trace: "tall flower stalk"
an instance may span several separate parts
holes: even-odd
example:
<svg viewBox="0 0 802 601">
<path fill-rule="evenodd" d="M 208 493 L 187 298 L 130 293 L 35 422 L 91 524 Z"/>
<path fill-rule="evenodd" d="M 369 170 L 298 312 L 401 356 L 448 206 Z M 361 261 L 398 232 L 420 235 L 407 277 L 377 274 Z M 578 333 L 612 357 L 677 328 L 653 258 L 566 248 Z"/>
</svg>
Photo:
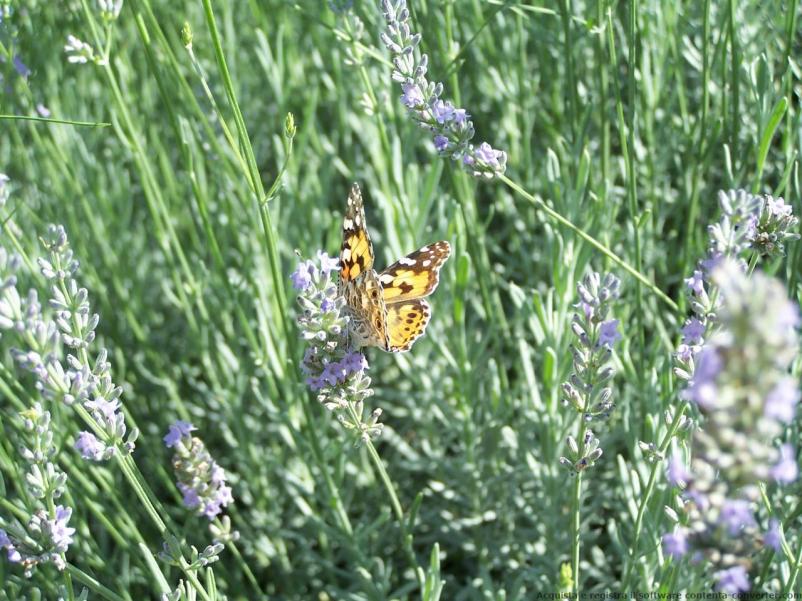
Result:
<svg viewBox="0 0 802 601">
<path fill-rule="evenodd" d="M 580 534 L 583 475 L 587 469 L 592 468 L 603 453 L 600 442 L 588 424 L 606 420 L 614 408 L 610 383 L 614 375 L 614 369 L 609 365 L 613 346 L 622 336 L 617 332 L 618 319 L 608 319 L 611 306 L 619 296 L 620 281 L 610 273 L 602 278 L 598 273 L 592 272 L 576 285 L 580 301 L 576 304 L 571 326 L 577 340 L 571 348 L 573 359 L 573 370 L 569 380 L 562 385 L 563 403 L 571 408 L 577 421 L 577 432 L 575 436 L 568 436 L 566 440 L 567 456 L 560 457 L 560 464 L 569 470 L 574 477 L 572 504 L 572 576 L 574 593 L 579 591 L 580 577 L 579 566 L 581 538 Z"/>
<path fill-rule="evenodd" d="M 769 195 L 758 196 L 743 190 L 728 190 L 717 193 L 721 217 L 707 228 L 709 237 L 706 255 L 684 281 L 691 314 L 681 329 L 681 340 L 674 354 L 674 374 L 686 387 L 699 367 L 699 356 L 707 340 L 715 329 L 721 298 L 719 287 L 711 276 L 712 270 L 723 261 L 732 261 L 745 272 L 756 263 L 760 256 L 776 256 L 784 253 L 784 244 L 799 237 L 793 230 L 798 222 L 782 198 L 775 198 Z M 670 483 L 680 483 L 685 472 L 684 461 L 677 451 L 671 453 L 667 464 L 663 463 L 674 440 L 694 430 L 695 421 L 685 415 L 689 401 L 682 392 L 682 402 L 676 407 L 665 412 L 666 431 L 659 442 L 639 442 L 639 446 L 652 466 L 646 486 L 639 503 L 626 571 L 622 583 L 623 588 L 627 589 L 634 569 L 645 512 L 656 483 L 659 467 L 663 466 Z M 685 540 L 670 533 L 665 538 L 666 553 L 671 556 L 679 549 L 685 548 Z"/>
</svg>

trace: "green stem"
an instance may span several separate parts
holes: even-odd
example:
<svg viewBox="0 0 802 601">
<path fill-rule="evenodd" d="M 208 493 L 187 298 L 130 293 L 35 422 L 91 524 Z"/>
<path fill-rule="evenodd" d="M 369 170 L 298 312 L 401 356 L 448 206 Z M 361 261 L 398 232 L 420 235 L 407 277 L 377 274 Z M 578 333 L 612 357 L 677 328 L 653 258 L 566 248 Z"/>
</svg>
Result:
<svg viewBox="0 0 802 601">
<path fill-rule="evenodd" d="M 110 123 L 102 122 L 90 122 L 41 117 L 20 115 L 10 115 L 0 114 L 0 120 L 19 120 L 41 122 L 55 124 L 62 124 L 78 126 L 97 127 L 107 127 L 111 125 Z"/>
<path fill-rule="evenodd" d="M 552 209 L 541 199 L 535 197 L 505 175 L 501 175 L 497 178 L 545 213 L 556 222 L 573 232 L 633 276 L 662 301 L 667 304 L 672 311 L 678 311 L 678 305 L 669 297 L 646 276 L 631 266 L 606 246 L 585 232 L 566 218 Z"/>
<path fill-rule="evenodd" d="M 578 594 L 580 589 L 579 582 L 580 549 L 581 543 L 580 531 L 581 527 L 581 515 L 580 511 L 581 499 L 581 488 L 583 472 L 578 472 L 575 477 L 573 491 L 572 504 L 573 510 L 571 526 L 572 538 L 572 568 L 573 592 Z"/>
<path fill-rule="evenodd" d="M 366 444 L 370 456 L 390 497 L 392 507 L 400 526 L 403 539 L 403 544 L 405 552 L 421 589 L 423 591 L 425 584 L 425 574 L 418 564 L 412 546 L 412 537 L 408 530 L 408 525 L 405 520 L 404 513 L 393 484 L 379 455 L 371 441 L 367 439 Z"/>
<path fill-rule="evenodd" d="M 75 580 L 81 583 L 94 593 L 102 597 L 108 601 L 124 601 L 126 600 L 103 585 L 97 580 L 77 567 L 68 563 L 65 570 L 66 574 L 75 578 Z"/>
<path fill-rule="evenodd" d="M 210 0 L 202 0 L 203 7 L 215 54 L 225 90 L 233 113 L 241 147 L 246 159 L 248 179 L 257 202 L 266 244 L 275 297 L 278 307 L 279 321 L 286 343 L 294 348 L 289 315 L 280 265 L 275 232 L 267 205 L 269 198 L 265 193 L 252 145 L 247 130 L 244 119 L 237 101 L 233 83 L 225 57 Z"/>
<path fill-rule="evenodd" d="M 635 558 L 637 554 L 645 513 L 656 483 L 658 471 L 662 464 L 660 461 L 655 461 L 651 467 L 649 477 L 646 488 L 641 496 L 635 523 L 633 539 L 628 559 L 625 575 L 622 581 L 622 590 L 628 590 L 629 585 Z M 672 439 L 676 434 L 677 430 L 688 407 L 688 402 L 683 402 L 678 411 L 659 447 L 659 454 L 665 454 Z"/>
</svg>

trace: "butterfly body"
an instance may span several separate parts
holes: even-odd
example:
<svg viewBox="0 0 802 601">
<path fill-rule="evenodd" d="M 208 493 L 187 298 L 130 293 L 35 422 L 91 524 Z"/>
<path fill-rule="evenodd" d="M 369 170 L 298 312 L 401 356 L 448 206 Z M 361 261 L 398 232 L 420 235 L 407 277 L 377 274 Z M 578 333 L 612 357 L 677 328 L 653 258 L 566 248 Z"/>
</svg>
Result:
<svg viewBox="0 0 802 601">
<path fill-rule="evenodd" d="M 340 271 L 339 294 L 343 296 L 350 319 L 349 333 L 355 346 L 376 346 L 388 352 L 402 352 L 410 349 L 415 340 L 423 334 L 431 315 L 430 306 L 424 298 L 433 292 L 439 282 L 439 269 L 451 253 L 449 242 L 441 241 L 425 246 L 398 261 L 380 273 L 375 270 L 373 249 L 366 226 L 362 197 L 358 185 L 354 184 L 349 195 L 343 225 L 343 241 L 340 259 Z"/>
</svg>

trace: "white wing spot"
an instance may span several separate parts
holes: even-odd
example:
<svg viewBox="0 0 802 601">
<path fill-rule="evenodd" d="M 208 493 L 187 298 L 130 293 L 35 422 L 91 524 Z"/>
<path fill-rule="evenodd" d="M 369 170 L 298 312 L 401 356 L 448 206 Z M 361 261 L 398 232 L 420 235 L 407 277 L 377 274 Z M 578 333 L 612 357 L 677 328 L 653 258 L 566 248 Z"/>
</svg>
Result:
<svg viewBox="0 0 802 601">
<path fill-rule="evenodd" d="M 394 281 L 394 276 L 390 274 L 382 274 L 379 278 L 380 282 L 383 284 L 387 284 L 392 283 L 393 279 Z"/>
<path fill-rule="evenodd" d="M 419 249 L 420 252 L 425 252 L 429 251 L 429 246 L 425 246 Z"/>
<path fill-rule="evenodd" d="M 354 219 L 355 222 L 358 227 L 361 227 L 361 219 L 360 215 L 357 214 Z"/>
<path fill-rule="evenodd" d="M 399 264 L 407 266 L 411 266 L 416 264 L 416 261 L 407 257 L 404 257 L 399 260 Z"/>
<path fill-rule="evenodd" d="M 428 259 L 422 262 L 422 266 L 424 267 L 428 267 L 431 263 L 432 262 Z"/>
<path fill-rule="evenodd" d="M 344 229 L 352 229 L 353 227 L 353 222 L 351 219 L 347 218 L 346 218 L 343 223 Z"/>
<path fill-rule="evenodd" d="M 349 248 L 344 248 L 342 252 L 342 260 L 347 261 L 349 261 L 351 257 L 351 249 Z"/>
</svg>

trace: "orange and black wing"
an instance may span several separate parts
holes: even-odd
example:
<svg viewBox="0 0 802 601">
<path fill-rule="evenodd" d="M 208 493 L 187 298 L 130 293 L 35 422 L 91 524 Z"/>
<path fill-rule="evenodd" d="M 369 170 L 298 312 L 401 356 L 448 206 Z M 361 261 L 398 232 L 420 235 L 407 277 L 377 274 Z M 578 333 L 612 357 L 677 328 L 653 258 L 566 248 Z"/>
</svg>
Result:
<svg viewBox="0 0 802 601">
<path fill-rule="evenodd" d="M 433 292 L 439 283 L 439 270 L 450 255 L 451 249 L 450 244 L 446 241 L 440 241 L 423 247 L 396 262 L 379 274 L 379 280 L 382 285 L 385 303 L 392 303 L 422 298 L 427 296 Z"/>
<path fill-rule="evenodd" d="M 342 285 L 355 280 L 362 274 L 369 271 L 373 268 L 374 257 L 372 245 L 366 227 L 364 208 L 361 193 L 358 185 L 354 183 L 349 194 L 343 225 L 343 239 L 340 258 L 341 269 L 340 274 L 340 281 Z"/>
</svg>

